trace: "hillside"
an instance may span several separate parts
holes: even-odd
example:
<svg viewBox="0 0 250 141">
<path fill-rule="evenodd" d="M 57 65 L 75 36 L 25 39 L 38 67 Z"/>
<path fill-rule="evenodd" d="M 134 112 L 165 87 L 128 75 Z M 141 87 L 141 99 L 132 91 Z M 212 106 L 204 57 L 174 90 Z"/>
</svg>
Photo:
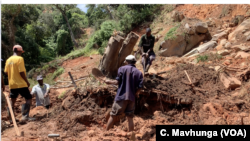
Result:
<svg viewBox="0 0 250 141">
<path fill-rule="evenodd" d="M 150 76 L 144 78 L 144 88 L 138 99 L 136 107 L 134 122 L 135 126 L 136 140 L 143 140 L 152 141 L 156 140 L 156 132 L 155 125 L 249 125 L 250 114 L 250 94 L 250 84 L 249 80 L 250 76 L 249 60 L 250 56 L 250 5 L 233 5 L 215 4 L 211 5 L 193 4 L 183 4 L 179 5 L 164 5 L 159 9 L 160 13 L 151 21 L 144 22 L 136 26 L 130 30 L 140 36 L 144 34 L 147 27 L 151 27 L 152 33 L 156 38 L 154 50 L 157 54 L 156 59 L 149 71 Z M 18 125 L 20 130 L 24 132 L 24 137 L 9 136 L 15 132 L 14 126 L 8 124 L 6 111 L 2 111 L 2 118 L 5 122 L 6 128 L 2 133 L 2 140 L 47 140 L 47 134 L 60 134 L 60 139 L 65 140 L 129 140 L 131 134 L 125 134 L 128 131 L 126 119 L 124 115 L 116 119 L 116 125 L 109 131 L 104 131 L 116 92 L 116 88 L 104 84 L 95 79 L 91 73 L 92 68 L 98 67 L 102 56 L 100 52 L 97 44 L 95 48 L 90 50 L 80 49 L 71 52 L 71 53 L 44 64 L 39 68 L 35 68 L 29 71 L 29 81 L 35 84 L 34 78 L 39 74 L 45 75 L 45 82 L 52 85 L 50 94 L 53 105 L 47 117 L 46 108 L 32 106 L 31 116 L 39 118 L 37 122 L 30 122 L 24 125 Z M 21 104 L 25 101 L 19 96 L 15 110 L 16 115 L 20 118 L 21 110 Z M 75 90 L 71 82 L 68 72 L 71 72 L 79 90 Z M 92 28 L 86 28 L 83 36 L 88 36 L 88 41 L 92 38 L 91 34 Z M 139 58 L 136 65 L 139 70 L 143 71 Z M 191 86 L 187 74 L 195 86 Z M 133 50 L 137 50 L 138 41 Z M 34 97 L 32 102 L 35 103 Z M 161 72 L 165 73 L 157 74 Z"/>
</svg>

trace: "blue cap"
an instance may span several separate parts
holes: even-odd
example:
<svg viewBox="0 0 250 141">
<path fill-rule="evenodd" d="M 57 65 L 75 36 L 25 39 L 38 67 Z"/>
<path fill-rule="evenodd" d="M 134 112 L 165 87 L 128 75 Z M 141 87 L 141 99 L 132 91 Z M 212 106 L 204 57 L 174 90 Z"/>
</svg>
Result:
<svg viewBox="0 0 250 141">
<path fill-rule="evenodd" d="M 3 61 L 3 59 L 0 60 Z"/>
</svg>

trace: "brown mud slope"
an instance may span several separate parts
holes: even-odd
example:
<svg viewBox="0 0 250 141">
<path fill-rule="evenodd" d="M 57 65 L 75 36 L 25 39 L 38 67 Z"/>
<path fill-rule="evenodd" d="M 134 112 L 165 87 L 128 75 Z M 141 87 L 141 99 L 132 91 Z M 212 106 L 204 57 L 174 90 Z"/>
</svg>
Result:
<svg viewBox="0 0 250 141">
<path fill-rule="evenodd" d="M 156 76 L 156 78 L 146 78 L 144 85 L 146 87 L 136 100 L 136 108 L 134 121 L 135 125 L 135 131 L 137 140 L 155 140 L 155 125 L 188 124 L 198 124 L 202 125 L 207 124 L 248 124 L 249 114 L 249 104 L 241 100 L 236 100 L 232 101 L 225 93 L 226 91 L 219 80 L 215 71 L 204 66 L 184 65 L 186 66 L 177 66 L 173 71 L 171 76 L 167 78 Z M 47 135 L 52 133 L 56 134 L 60 134 L 60 139 L 67 140 L 129 140 L 129 135 L 126 135 L 127 130 L 127 122 L 124 115 L 117 117 L 115 125 L 109 132 L 104 132 L 114 98 L 116 94 L 116 88 L 111 87 L 99 84 L 95 79 L 92 79 L 93 84 L 79 89 L 79 91 L 73 90 L 67 91 L 65 97 L 54 102 L 53 108 L 49 110 L 48 118 L 46 118 L 46 112 L 38 111 L 40 114 L 31 113 L 35 117 L 39 116 L 40 120 L 36 122 L 30 122 L 20 127 L 20 130 L 25 132 L 24 140 L 33 139 L 48 140 Z M 7 135 L 14 134 L 14 127 L 4 131 L 3 140 L 14 139 Z M 185 69 L 195 86 L 193 91 L 184 71 Z M 22 138 L 15 138 L 17 140 Z"/>
</svg>

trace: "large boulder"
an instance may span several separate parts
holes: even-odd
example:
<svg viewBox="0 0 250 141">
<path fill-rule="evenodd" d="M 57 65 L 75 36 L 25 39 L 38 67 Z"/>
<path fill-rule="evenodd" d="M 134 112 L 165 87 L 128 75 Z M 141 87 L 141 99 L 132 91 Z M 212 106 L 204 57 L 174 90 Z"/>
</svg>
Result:
<svg viewBox="0 0 250 141">
<path fill-rule="evenodd" d="M 171 17 L 174 22 L 181 22 L 185 17 L 182 12 L 177 11 L 173 11 Z"/>
<path fill-rule="evenodd" d="M 245 36 L 244 32 L 242 34 L 242 31 L 245 31 L 243 30 L 248 31 L 250 28 L 250 19 L 246 19 L 248 20 L 244 20 L 230 35 L 229 33 L 228 39 L 229 41 L 233 40 L 231 41 L 236 41 L 236 39 L 241 37 L 242 35 L 244 37 Z"/>
<path fill-rule="evenodd" d="M 176 31 L 175 31 L 170 34 L 174 34 L 175 38 L 167 39 L 160 44 L 159 52 L 158 52 L 160 56 L 168 57 L 172 56 L 176 56 L 180 57 L 192 50 L 194 48 L 200 45 L 201 42 L 209 41 L 212 38 L 209 32 L 208 31 L 205 33 L 199 33 L 195 32 L 196 26 L 197 24 L 195 23 L 201 22 L 200 20 L 196 19 L 187 19 L 187 18 L 182 21 L 180 26 L 178 27 Z M 196 53 L 195 51 L 193 54 Z"/>
<path fill-rule="evenodd" d="M 208 31 L 208 27 L 207 23 L 203 22 L 198 22 L 196 25 L 196 32 L 199 33 L 206 33 Z"/>
<path fill-rule="evenodd" d="M 178 37 L 173 40 L 169 40 L 171 39 L 162 42 L 161 45 L 160 51 L 158 52 L 160 56 L 166 56 L 164 57 L 175 56 L 182 56 L 184 54 L 186 45 L 187 45 L 185 41 L 184 36 L 180 35 Z"/>
</svg>

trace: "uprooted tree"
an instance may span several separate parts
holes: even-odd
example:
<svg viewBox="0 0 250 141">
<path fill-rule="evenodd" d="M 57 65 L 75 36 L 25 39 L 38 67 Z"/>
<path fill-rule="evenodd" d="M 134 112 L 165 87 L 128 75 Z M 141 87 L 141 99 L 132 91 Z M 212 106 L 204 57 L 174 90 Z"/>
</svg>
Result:
<svg viewBox="0 0 250 141">
<path fill-rule="evenodd" d="M 100 61 L 99 68 L 103 73 L 105 75 L 110 78 L 112 78 L 116 77 L 118 69 L 118 68 L 122 66 L 124 61 L 126 57 L 127 56 L 132 53 L 134 47 L 136 43 L 139 38 L 139 36 L 133 32 L 132 32 L 128 34 L 125 40 L 124 39 L 124 38 L 118 35 L 116 35 L 112 36 L 109 40 L 108 45 L 104 54 L 101 60 Z"/>
</svg>

